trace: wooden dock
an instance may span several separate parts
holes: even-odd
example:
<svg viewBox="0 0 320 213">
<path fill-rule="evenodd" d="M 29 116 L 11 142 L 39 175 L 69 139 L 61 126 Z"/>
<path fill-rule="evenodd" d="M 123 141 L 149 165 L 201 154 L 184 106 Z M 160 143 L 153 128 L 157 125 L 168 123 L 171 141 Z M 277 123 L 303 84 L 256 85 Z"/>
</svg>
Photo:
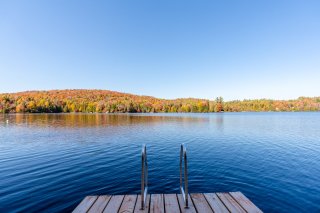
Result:
<svg viewBox="0 0 320 213">
<path fill-rule="evenodd" d="M 140 210 L 141 199 L 141 195 L 112 195 L 90 196 L 85 197 L 79 205 L 75 208 L 73 212 L 78 213 L 82 213 L 86 212 L 93 213 L 167 213 L 194 213 L 231 212 L 240 212 L 247 213 L 245 212 L 253 213 L 262 212 L 259 208 L 254 205 L 247 197 L 240 192 L 231 192 L 227 193 L 201 193 L 189 194 L 189 208 L 184 208 L 184 202 L 181 194 L 155 194 L 147 195 L 146 206 L 144 210 Z"/>
</svg>

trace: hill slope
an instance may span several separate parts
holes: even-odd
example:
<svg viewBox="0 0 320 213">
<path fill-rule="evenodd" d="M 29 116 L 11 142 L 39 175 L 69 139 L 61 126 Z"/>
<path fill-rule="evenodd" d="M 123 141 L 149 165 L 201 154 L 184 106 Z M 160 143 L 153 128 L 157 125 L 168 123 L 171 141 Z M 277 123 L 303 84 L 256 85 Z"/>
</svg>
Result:
<svg viewBox="0 0 320 213">
<path fill-rule="evenodd" d="M 110 113 L 123 112 L 211 112 L 230 111 L 234 112 L 241 111 L 320 111 L 320 97 L 311 98 L 303 97 L 293 100 L 283 101 L 285 100 L 266 100 L 268 99 L 235 101 L 223 102 L 223 98 L 218 98 L 214 101 L 202 99 L 195 99 L 191 98 L 185 99 L 166 100 L 148 96 L 142 96 L 106 90 L 52 90 L 48 91 L 28 91 L 24 92 L 0 94 L 0 112 L 5 113 L 25 112 L 34 113 L 48 112 L 46 113 L 57 112 L 106 112 Z"/>
</svg>

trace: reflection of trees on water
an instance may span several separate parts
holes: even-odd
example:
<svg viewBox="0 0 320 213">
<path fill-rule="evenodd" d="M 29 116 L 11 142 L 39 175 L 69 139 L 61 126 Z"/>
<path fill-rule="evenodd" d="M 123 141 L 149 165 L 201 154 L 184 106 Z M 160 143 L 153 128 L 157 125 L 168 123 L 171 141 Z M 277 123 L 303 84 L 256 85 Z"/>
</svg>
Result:
<svg viewBox="0 0 320 213">
<path fill-rule="evenodd" d="M 192 115 L 180 114 L 165 115 L 159 114 L 116 114 L 93 114 L 71 113 L 66 114 L 12 114 L 0 115 L 0 122 L 6 122 L 8 119 L 9 124 L 24 125 L 40 126 L 47 127 L 85 127 L 112 126 L 135 125 L 139 124 L 143 125 L 147 125 L 168 122 L 186 123 L 193 122 L 207 122 L 209 121 L 207 116 Z"/>
<path fill-rule="evenodd" d="M 219 113 L 215 114 L 215 116 L 211 116 L 210 119 L 210 123 L 216 126 L 218 130 L 219 129 L 222 130 L 224 126 L 224 113 Z"/>
</svg>

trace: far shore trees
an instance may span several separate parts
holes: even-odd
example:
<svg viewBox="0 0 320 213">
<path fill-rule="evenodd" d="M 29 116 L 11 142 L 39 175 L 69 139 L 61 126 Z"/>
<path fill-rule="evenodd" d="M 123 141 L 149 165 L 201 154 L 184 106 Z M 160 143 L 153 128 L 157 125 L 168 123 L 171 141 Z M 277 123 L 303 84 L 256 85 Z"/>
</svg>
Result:
<svg viewBox="0 0 320 213">
<path fill-rule="evenodd" d="M 223 98 L 221 97 L 217 97 L 216 100 L 215 110 L 213 111 L 218 112 L 223 112 L 224 111 L 223 104 Z"/>
<path fill-rule="evenodd" d="M 188 98 L 169 100 L 156 98 L 148 96 L 141 96 L 105 90 L 52 90 L 50 91 L 31 91 L 15 93 L 0 94 L 0 113 L 58 113 L 62 112 L 67 113 L 73 112 L 92 113 L 162 113 L 168 113 L 172 112 L 177 113 L 197 113 L 220 112 L 262 111 L 320 111 L 320 97 L 309 98 L 307 97 L 301 97 L 295 100 L 271 100 L 267 99 L 235 101 L 230 101 L 224 102 L 222 97 L 218 97 L 214 100 Z"/>
</svg>

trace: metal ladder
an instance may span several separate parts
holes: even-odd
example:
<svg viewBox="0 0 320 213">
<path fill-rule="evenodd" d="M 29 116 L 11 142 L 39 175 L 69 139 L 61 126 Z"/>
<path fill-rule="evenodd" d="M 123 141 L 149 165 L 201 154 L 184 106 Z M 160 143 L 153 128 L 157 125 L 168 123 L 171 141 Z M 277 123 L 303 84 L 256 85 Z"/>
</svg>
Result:
<svg viewBox="0 0 320 213">
<path fill-rule="evenodd" d="M 184 201 L 185 206 L 183 207 L 188 208 L 188 180 L 187 159 L 187 153 L 186 148 L 184 144 L 181 144 L 180 153 L 180 191 Z M 146 147 L 145 143 L 142 147 L 142 151 L 141 156 L 142 162 L 141 167 L 142 165 L 141 176 L 141 207 L 142 211 L 145 208 L 146 200 L 148 192 L 148 171 L 147 156 Z"/>
<path fill-rule="evenodd" d="M 142 147 L 142 153 L 141 155 L 142 159 L 142 163 L 141 180 L 141 209 L 143 210 L 145 208 L 145 204 L 148 190 L 148 170 L 147 157 L 146 146 L 145 143 Z"/>
</svg>

